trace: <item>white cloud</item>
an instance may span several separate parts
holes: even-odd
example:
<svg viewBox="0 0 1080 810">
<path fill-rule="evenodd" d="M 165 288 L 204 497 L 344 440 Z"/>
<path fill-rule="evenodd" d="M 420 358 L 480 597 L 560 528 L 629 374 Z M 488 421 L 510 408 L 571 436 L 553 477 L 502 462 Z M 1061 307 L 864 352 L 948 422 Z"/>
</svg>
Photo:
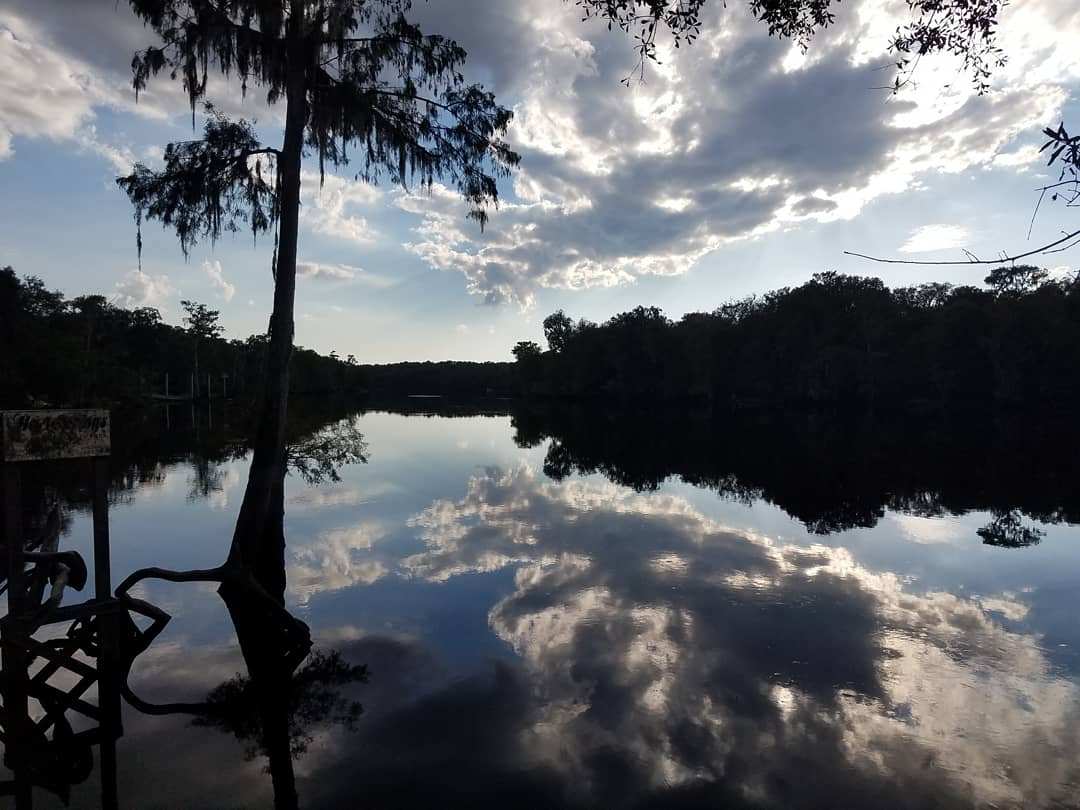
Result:
<svg viewBox="0 0 1080 810">
<path fill-rule="evenodd" d="M 465 208 L 456 195 L 438 187 L 430 199 L 392 192 L 399 207 L 420 221 L 406 247 L 433 267 L 462 273 L 468 290 L 492 302 L 513 301 L 528 307 L 540 287 L 579 289 L 627 284 L 642 276 L 685 274 L 703 255 L 729 244 L 809 222 L 853 218 L 875 198 L 917 189 L 936 174 L 994 165 L 1022 169 L 1034 154 L 1016 138 L 1056 121 L 1080 74 L 1080 49 L 1073 48 L 1072 33 L 1080 27 L 1080 6 L 1055 0 L 1030 0 L 1003 9 L 999 35 L 1010 62 L 994 76 L 995 92 L 978 98 L 949 58 L 923 59 L 916 82 L 896 99 L 868 89 L 881 78 L 873 69 L 887 63 L 886 44 L 906 4 L 892 0 L 860 0 L 839 10 L 836 25 L 818 35 L 805 59 L 747 15 L 726 14 L 721 3 L 708 3 L 701 36 L 691 47 L 673 51 L 662 42 L 662 65 L 650 65 L 647 83 L 623 89 L 618 82 L 633 66 L 633 49 L 624 36 L 610 36 L 603 25 L 583 23 L 573 5 L 531 0 L 502 4 L 494 14 L 487 0 L 460 0 L 453 4 L 420 4 L 413 10 L 425 28 L 457 38 L 470 53 L 469 75 L 487 75 L 500 100 L 516 110 L 510 138 L 525 160 L 513 179 L 514 197 L 503 204 L 483 234 L 464 219 Z M 131 150 L 111 143 L 93 128 L 94 109 L 103 106 L 137 110 L 139 115 L 185 114 L 181 84 L 161 76 L 134 107 L 127 62 L 152 36 L 121 3 L 68 3 L 63 16 L 42 13 L 40 0 L 5 0 L 5 19 L 0 28 L 0 158 L 10 154 L 14 137 L 67 139 L 120 167 L 130 162 Z M 387 194 L 363 182 L 304 172 L 302 222 L 309 232 L 364 245 L 376 239 L 370 210 L 385 205 Z M 209 94 L 232 113 L 254 114 L 234 97 L 235 83 L 214 77 Z"/>
<path fill-rule="evenodd" d="M 19 36 L 6 22 L 0 28 L 0 109 L 0 160 L 13 154 L 12 139 L 17 136 L 47 137 L 55 139 L 72 138 L 93 114 L 92 106 L 98 99 L 90 79 L 62 56 Z"/>
<path fill-rule="evenodd" d="M 335 281 L 347 281 L 356 278 L 357 269 L 347 265 L 339 264 L 329 264 L 306 261 L 298 261 L 297 266 L 298 277 L 316 280 Z"/>
<path fill-rule="evenodd" d="M 1046 0 L 1025 3 L 1023 15 L 1007 7 L 1000 26 L 1011 61 L 989 96 L 977 96 L 958 66 L 946 59 L 923 60 L 917 81 L 895 99 L 870 89 L 873 67 L 888 63 L 886 45 L 904 4 L 866 0 L 838 14 L 838 24 L 816 38 L 806 59 L 792 59 L 790 43 L 770 39 L 757 21 L 724 13 L 720 3 L 708 7 L 702 35 L 691 47 L 663 54 L 663 66 L 650 66 L 647 83 L 622 90 L 617 82 L 628 70 L 631 49 L 625 39 L 581 22 L 572 5 L 559 9 L 539 0 L 524 0 L 503 16 L 498 34 L 485 28 L 475 35 L 441 18 L 469 49 L 470 55 L 518 93 L 510 139 L 524 159 L 513 180 L 516 199 L 499 207 L 484 234 L 464 221 L 465 207 L 451 190 L 436 188 L 431 197 L 398 195 L 398 206 L 422 219 L 407 247 L 431 266 L 464 274 L 468 290 L 492 302 L 511 301 L 529 307 L 539 287 L 577 289 L 627 284 L 642 276 L 685 274 L 703 255 L 738 240 L 758 237 L 801 222 L 858 217 L 870 200 L 919 188 L 925 177 L 992 165 L 1018 165 L 1030 156 L 1026 149 L 1003 153 L 1022 134 L 1033 133 L 1057 116 L 1069 94 L 1064 84 L 1080 78 L 1080 61 L 1067 33 L 1080 24 L 1080 12 Z M 505 49 L 484 50 L 487 39 L 507 40 Z M 1032 69 L 1013 70 L 1015 61 Z"/>
<path fill-rule="evenodd" d="M 128 308 L 147 306 L 162 308 L 166 301 L 177 292 L 171 284 L 167 275 L 153 276 L 134 268 L 115 284 L 115 291 L 110 298 L 114 304 Z"/>
<path fill-rule="evenodd" d="M 297 261 L 297 273 L 299 277 L 319 281 L 357 282 L 375 288 L 385 288 L 393 285 L 393 280 L 383 276 L 365 271 L 361 268 L 346 264 L 332 263 L 324 263 L 309 261 Z"/>
<path fill-rule="evenodd" d="M 236 291 L 236 287 L 225 279 L 220 261 L 216 260 L 212 262 L 205 260 L 202 264 L 202 270 L 207 276 L 212 286 L 220 297 L 227 303 L 231 301 L 234 296 Z"/>
<path fill-rule="evenodd" d="M 42 26 L 12 12 L 6 12 L 0 24 L 0 161 L 15 154 L 12 142 L 15 137 L 40 138 L 72 142 L 81 150 L 104 157 L 116 171 L 128 171 L 134 161 L 129 147 L 112 144 L 101 137 L 93 123 L 96 107 L 134 109 L 128 87 L 56 44 Z M 141 115 L 159 117 L 161 110 L 150 103 L 138 108 Z"/>
<path fill-rule="evenodd" d="M 999 153 L 993 160 L 993 166 L 1009 168 L 1024 169 L 1041 160 L 1043 156 L 1040 151 L 1038 146 L 1030 144 L 1018 148 L 1010 152 Z"/>
<path fill-rule="evenodd" d="M 350 180 L 328 173 L 321 181 L 318 173 L 305 171 L 302 176 L 302 197 L 301 222 L 316 233 L 363 244 L 375 241 L 376 233 L 365 218 L 356 212 L 356 208 L 373 206 L 380 198 L 380 192 L 375 187 L 361 181 Z"/>
<path fill-rule="evenodd" d="M 970 234 L 967 228 L 958 225 L 940 224 L 929 224 L 915 229 L 909 236 L 907 240 L 898 250 L 903 253 L 921 253 L 961 248 L 970 243 Z"/>
<path fill-rule="evenodd" d="M 73 137 L 83 151 L 96 155 L 105 159 L 117 175 L 130 173 L 133 166 L 138 160 L 132 149 L 125 145 L 117 145 L 108 142 L 99 137 L 96 126 L 90 124 L 81 128 Z"/>
</svg>

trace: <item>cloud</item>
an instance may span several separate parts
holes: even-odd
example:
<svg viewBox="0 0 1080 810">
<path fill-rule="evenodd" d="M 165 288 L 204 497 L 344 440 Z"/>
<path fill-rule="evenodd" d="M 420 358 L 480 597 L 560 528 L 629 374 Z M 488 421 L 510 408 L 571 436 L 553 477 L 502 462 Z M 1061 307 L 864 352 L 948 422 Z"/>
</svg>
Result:
<svg viewBox="0 0 1080 810">
<path fill-rule="evenodd" d="M 376 288 L 385 288 L 393 285 L 394 281 L 384 276 L 365 271 L 361 268 L 350 265 L 337 263 L 325 263 L 309 261 L 297 261 L 297 273 L 299 277 L 323 282 L 346 281 L 355 282 Z"/>
<path fill-rule="evenodd" d="M 650 66 L 647 83 L 622 90 L 617 83 L 631 63 L 629 43 L 597 26 L 583 25 L 573 6 L 558 9 L 535 0 L 505 9 L 473 35 L 463 24 L 431 10 L 435 23 L 463 40 L 475 65 L 496 75 L 517 99 L 511 140 L 524 157 L 513 183 L 515 195 L 496 212 L 484 234 L 464 222 L 465 207 L 450 190 L 437 188 L 431 196 L 398 196 L 398 205 L 422 219 L 407 247 L 434 268 L 462 273 L 468 289 L 486 300 L 530 306 L 539 288 L 579 289 L 627 284 L 642 276 L 683 274 L 707 253 L 737 241 L 761 237 L 797 222 L 851 219 L 878 197 L 920 188 L 926 176 L 989 165 L 1021 133 L 1031 132 L 1057 116 L 1068 95 L 1064 86 L 1080 77 L 1080 62 L 1064 33 L 1080 23 L 1080 12 L 1046 1 L 1026 4 L 1023 15 L 1006 10 L 1000 26 L 1007 52 L 1029 70 L 1001 70 L 994 94 L 978 97 L 948 59 L 923 60 L 917 84 L 894 99 L 870 90 L 891 31 L 904 11 L 899 5 L 866 0 L 839 13 L 837 24 L 817 38 L 806 60 L 792 63 L 790 43 L 768 38 L 760 24 L 711 4 L 694 47 L 661 51 L 662 66 Z M 453 12 L 468 21 L 487 16 L 477 13 Z"/>
<path fill-rule="evenodd" d="M 133 151 L 129 146 L 110 143 L 99 137 L 97 129 L 93 124 L 87 124 L 72 136 L 82 151 L 104 158 L 110 165 L 112 169 L 117 175 L 128 174 L 138 159 Z"/>
<path fill-rule="evenodd" d="M 929 224 L 915 229 L 904 244 L 898 250 L 903 253 L 919 253 L 961 248 L 970 243 L 970 234 L 967 228 L 958 225 L 940 224 Z"/>
<path fill-rule="evenodd" d="M 581 289 L 630 284 L 642 276 L 684 274 L 708 253 L 742 240 L 760 238 L 803 223 L 853 218 L 881 196 L 925 188 L 935 175 L 994 165 L 1021 168 L 1033 154 L 1016 137 L 1055 121 L 1080 77 L 1080 55 L 1070 36 L 1080 25 L 1080 7 L 1051 0 L 1032 0 L 1003 9 L 999 35 L 1010 62 L 995 74 L 995 92 L 979 98 L 949 58 L 924 59 L 916 81 L 894 99 L 868 88 L 879 81 L 889 35 L 906 12 L 903 2 L 863 0 L 839 10 L 836 25 L 819 35 L 805 57 L 794 57 L 790 43 L 769 38 L 761 24 L 718 3 L 707 3 L 701 38 L 676 52 L 661 42 L 661 65 L 650 65 L 646 83 L 623 88 L 618 83 L 633 67 L 632 43 L 595 22 L 583 23 L 573 5 L 534 0 L 492 5 L 488 0 L 461 0 L 453 4 L 417 4 L 413 11 L 426 29 L 457 38 L 469 53 L 468 77 L 482 77 L 516 113 L 509 139 L 525 158 L 486 232 L 467 223 L 457 195 L 438 187 L 431 197 L 382 190 L 331 174 L 321 189 L 316 172 L 304 172 L 302 223 L 309 232 L 362 245 L 377 239 L 369 210 L 391 198 L 416 226 L 405 247 L 433 267 L 462 274 L 467 289 L 487 301 L 530 305 L 541 288 Z M 99 106 L 138 110 L 139 115 L 186 115 L 181 83 L 159 78 L 135 108 L 130 87 L 130 54 L 154 38 L 125 7 L 105 0 L 65 3 L 63 15 L 45 14 L 38 0 L 7 0 L 0 64 L 0 154 L 10 154 L 15 136 L 85 139 L 85 147 L 120 167 L 130 154 L 87 128 Z M 231 114 L 266 110 L 257 94 L 244 106 L 235 83 L 214 77 L 208 93 Z"/>
<path fill-rule="evenodd" d="M 356 208 L 373 206 L 381 197 L 379 190 L 363 181 L 350 180 L 329 173 L 322 178 L 316 172 L 305 171 L 302 175 L 302 197 L 301 222 L 316 233 L 362 244 L 373 243 L 377 234 L 364 217 L 356 213 Z"/>
<path fill-rule="evenodd" d="M 124 75 L 105 70 L 93 63 L 101 54 L 92 44 L 99 44 L 107 23 L 121 21 L 122 15 L 104 14 L 100 4 L 94 11 L 94 23 L 85 29 L 75 25 L 66 31 L 38 13 L 41 6 L 13 0 L 0 25 L 0 138 L 0 161 L 15 154 L 12 142 L 15 137 L 40 138 L 71 142 L 84 152 L 101 156 L 117 171 L 128 171 L 134 161 L 130 147 L 110 143 L 100 136 L 93 122 L 98 107 L 135 110 L 144 117 L 163 117 L 163 110 L 150 97 L 145 104 L 135 105 L 130 85 L 130 68 Z M 89 11 L 90 2 L 74 7 L 67 3 L 63 17 L 67 24 Z M 81 38 L 84 51 L 67 46 Z M 113 27 L 118 33 L 125 27 L 121 24 Z M 128 53 L 124 63 L 131 61 Z"/>
<path fill-rule="evenodd" d="M 78 150 L 104 158 L 115 172 L 128 172 L 136 159 L 132 148 L 101 135 L 93 122 L 99 109 L 106 108 L 161 121 L 173 116 L 190 120 L 189 101 L 180 81 L 170 81 L 166 72 L 136 97 L 132 87 L 131 56 L 155 41 L 155 37 L 127 6 L 107 0 L 59 0 L 46 8 L 37 0 L 4 0 L 0 33 L 0 161 L 13 155 L 13 138 L 45 138 L 72 143 Z M 266 113 L 266 106 L 254 100 L 245 101 L 237 83 L 214 75 L 208 85 L 207 95 L 223 113 L 235 117 Z"/>
<path fill-rule="evenodd" d="M 965 541 L 971 541 L 973 532 L 955 519 L 935 518 L 930 518 L 906 514 L 892 513 L 889 518 L 899 529 L 902 534 L 914 543 L 925 545 L 946 544 L 959 544 Z"/>
<path fill-rule="evenodd" d="M 329 264 L 306 261 L 298 261 L 297 266 L 297 274 L 302 278 L 309 278 L 314 280 L 331 281 L 347 281 L 356 278 L 358 268 L 340 264 Z"/>
<path fill-rule="evenodd" d="M 151 275 L 134 268 L 115 284 L 115 291 L 110 297 L 113 303 L 128 308 L 147 306 L 162 308 L 167 300 L 178 292 L 171 284 L 167 275 Z"/>
<path fill-rule="evenodd" d="M 93 115 L 92 106 L 104 99 L 88 75 L 79 70 L 79 66 L 21 35 L 28 27 L 20 24 L 20 35 L 16 35 L 9 21 L 0 26 L 0 99 L 0 160 L 13 155 L 12 139 L 17 136 L 59 139 L 73 138 Z"/>
<path fill-rule="evenodd" d="M 231 301 L 234 296 L 236 291 L 236 287 L 225 279 L 220 261 L 216 260 L 212 262 L 208 261 L 204 261 L 201 267 L 202 271 L 206 274 L 212 286 L 220 297 L 227 303 Z"/>
</svg>

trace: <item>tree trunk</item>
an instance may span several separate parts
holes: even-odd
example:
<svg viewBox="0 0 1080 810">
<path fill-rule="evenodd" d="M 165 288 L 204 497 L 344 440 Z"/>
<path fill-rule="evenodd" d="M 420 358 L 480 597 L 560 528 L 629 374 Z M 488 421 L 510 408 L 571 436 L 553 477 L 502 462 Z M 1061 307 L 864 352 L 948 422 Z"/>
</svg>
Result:
<svg viewBox="0 0 1080 810">
<path fill-rule="evenodd" d="M 194 357 L 194 382 L 192 388 L 192 394 L 193 398 L 198 399 L 200 395 L 199 372 L 199 337 L 195 336 Z"/>
<path fill-rule="evenodd" d="M 306 67 L 298 36 L 294 36 L 290 48 L 286 93 L 287 105 L 283 147 L 278 159 L 280 219 L 273 308 L 270 320 L 264 384 L 249 476 L 230 551 L 230 560 L 242 562 L 270 594 L 283 603 L 285 586 L 284 567 L 284 480 L 287 464 L 285 437 L 289 383 L 289 365 L 293 346 L 294 324 L 294 304 L 302 148 L 308 112 L 306 89 Z M 289 24 L 293 31 L 300 31 L 301 20 L 296 16 Z"/>
</svg>

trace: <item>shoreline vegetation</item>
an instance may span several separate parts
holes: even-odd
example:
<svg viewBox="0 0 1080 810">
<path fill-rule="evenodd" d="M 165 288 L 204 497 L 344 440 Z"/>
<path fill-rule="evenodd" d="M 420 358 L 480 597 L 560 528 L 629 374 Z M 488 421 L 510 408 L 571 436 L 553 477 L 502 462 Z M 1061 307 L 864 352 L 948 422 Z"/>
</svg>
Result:
<svg viewBox="0 0 1080 810">
<path fill-rule="evenodd" d="M 739 408 L 827 408 L 990 411 L 1011 408 L 1070 409 L 1080 393 L 1080 283 L 1075 275 L 1055 280 L 1044 268 L 1019 265 L 994 268 L 982 288 L 933 283 L 889 290 L 880 279 L 821 272 L 804 284 L 725 304 L 710 312 L 689 313 L 673 322 L 655 307 L 638 307 L 599 324 L 573 320 L 558 311 L 544 320 L 547 352 L 534 343 L 519 343 L 514 350 L 526 398 L 586 399 L 597 397 L 644 403 L 692 401 Z"/>
<path fill-rule="evenodd" d="M 410 362 L 370 365 L 297 347 L 290 372 L 290 394 L 391 400 L 419 412 L 442 407 L 422 398 L 442 396 L 500 412 L 498 401 L 598 403 L 625 408 L 676 405 L 698 408 L 767 410 L 771 408 L 981 412 L 1008 410 L 1064 411 L 1080 396 L 1080 284 L 1075 276 L 1058 280 L 1040 268 L 1025 265 L 995 268 L 982 288 L 934 283 L 890 290 L 877 278 L 820 273 L 798 287 L 777 290 L 671 320 L 655 307 L 638 307 L 597 324 L 554 313 L 543 321 L 548 348 L 522 341 L 513 348 L 514 362 Z M 244 340 L 221 338 L 221 330 L 166 325 L 157 310 L 149 307 L 126 309 L 97 294 L 68 299 L 33 276 L 21 277 L 8 267 L 0 269 L 0 335 L 8 349 L 0 354 L 0 407 L 136 406 L 147 402 L 228 399 L 251 402 L 259 393 L 266 348 L 266 336 L 253 335 Z"/>
</svg>

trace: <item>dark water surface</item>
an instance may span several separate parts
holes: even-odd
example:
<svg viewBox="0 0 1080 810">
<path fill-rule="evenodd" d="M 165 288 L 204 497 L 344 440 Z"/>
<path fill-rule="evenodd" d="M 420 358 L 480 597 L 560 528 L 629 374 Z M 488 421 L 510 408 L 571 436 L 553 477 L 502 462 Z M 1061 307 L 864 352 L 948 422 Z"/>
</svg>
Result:
<svg viewBox="0 0 1080 810">
<path fill-rule="evenodd" d="M 346 418 L 364 433 L 369 463 L 341 466 L 339 480 L 311 486 L 295 474 L 287 484 L 287 597 L 289 610 L 309 624 L 320 654 L 300 672 L 303 683 L 287 695 L 295 788 L 302 807 L 936 807 L 1080 807 L 1080 626 L 1075 608 L 1080 576 L 1080 462 L 1072 436 L 1033 424 L 928 428 L 790 421 L 701 423 L 683 414 L 619 419 L 587 413 L 471 415 L 466 407 L 452 416 L 371 411 Z M 226 554 L 246 475 L 246 453 L 221 415 L 199 435 L 173 415 L 169 430 L 114 460 L 111 522 L 113 583 L 139 567 L 195 568 L 217 566 Z M 241 708 L 215 723 L 182 714 L 148 715 L 125 704 L 115 786 L 121 808 L 272 807 L 275 787 L 260 730 Z M 147 582 L 137 595 L 171 613 L 172 621 L 131 668 L 130 686 L 144 702 L 196 701 L 242 692 L 246 672 L 229 613 L 213 584 Z M 90 555 L 90 515 L 75 504 L 61 545 Z M 71 807 L 98 807 L 102 798 L 97 758 L 91 775 L 71 788 Z M 52 792 L 35 789 L 34 807 L 63 806 Z M 346 674 L 351 665 L 367 666 L 366 684 Z"/>
</svg>

